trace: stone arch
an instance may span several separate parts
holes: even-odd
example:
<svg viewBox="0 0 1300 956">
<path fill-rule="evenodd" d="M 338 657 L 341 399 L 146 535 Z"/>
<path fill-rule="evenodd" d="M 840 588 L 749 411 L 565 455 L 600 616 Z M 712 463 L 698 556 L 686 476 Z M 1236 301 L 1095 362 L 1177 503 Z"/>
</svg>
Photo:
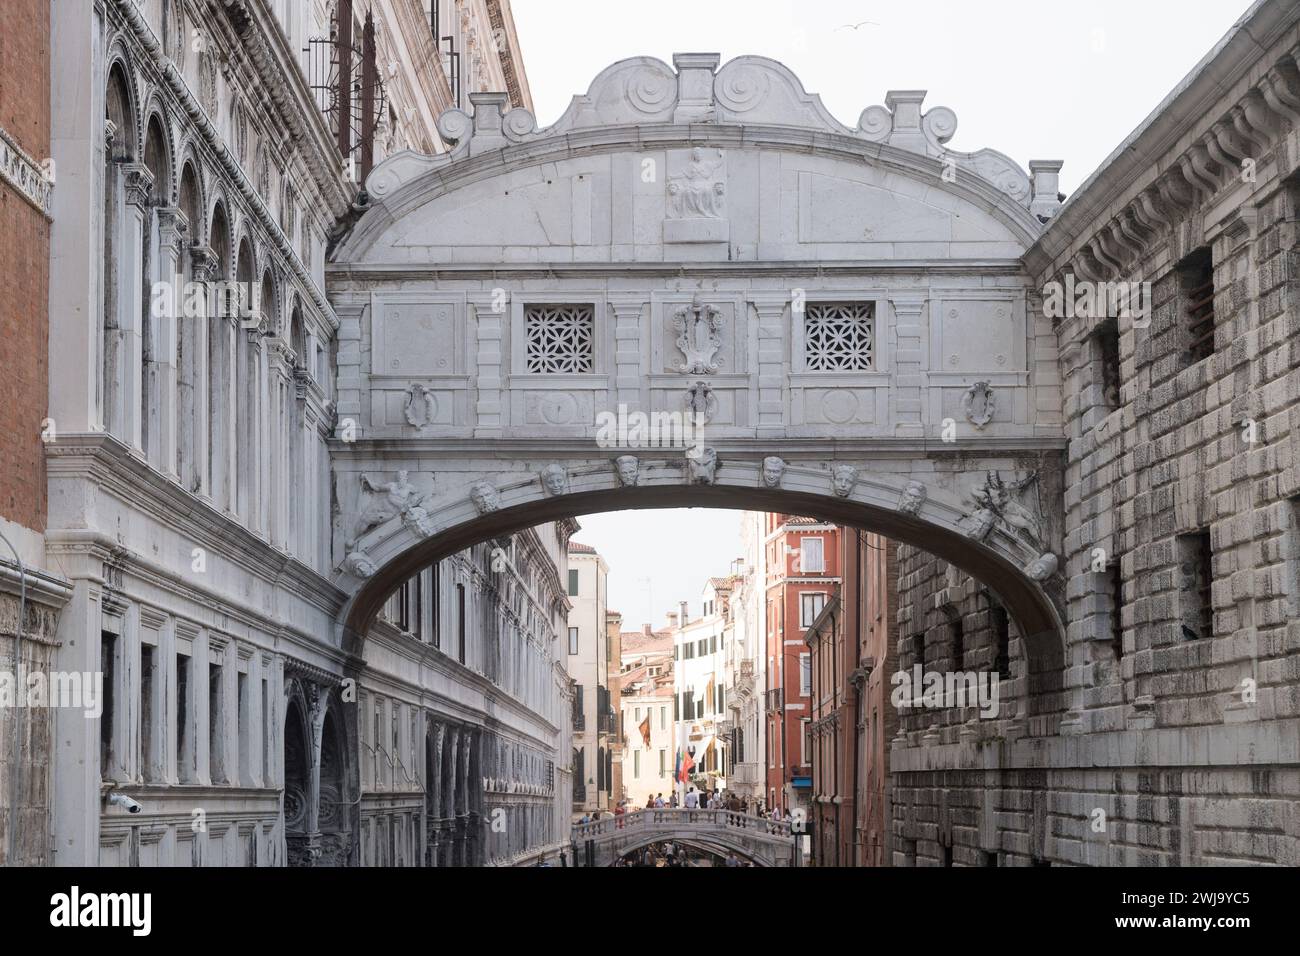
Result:
<svg viewBox="0 0 1300 956">
<path fill-rule="evenodd" d="M 758 867 L 769 867 L 768 858 L 740 839 L 713 836 L 705 838 L 687 831 L 677 832 L 665 831 L 639 838 L 624 846 L 619 846 L 609 865 L 636 852 L 656 843 L 671 842 L 678 845 L 688 846 L 701 851 L 724 854 L 729 851 L 733 851 L 741 858 L 752 861 Z"/>
<path fill-rule="evenodd" d="M 956 490 L 938 485 L 933 472 L 917 471 L 918 478 L 873 473 L 863 464 L 848 495 L 835 494 L 833 472 L 822 463 L 794 463 L 787 466 L 778 488 L 764 484 L 762 458 L 720 462 L 714 484 L 684 483 L 681 459 L 646 459 L 641 462 L 636 487 L 623 487 L 610 459 L 569 461 L 563 494 L 546 493 L 538 472 L 478 476 L 497 490 L 497 508 L 480 514 L 470 497 L 473 480 L 450 493 L 422 498 L 405 512 L 362 534 L 336 580 L 352 593 L 340 617 L 344 647 L 360 657 L 370 622 L 394 589 L 421 568 L 479 542 L 552 520 L 605 511 L 648 508 L 709 507 L 801 514 L 872 531 L 924 549 L 968 572 L 997 595 L 1021 632 L 1027 660 L 1027 695 L 1031 709 L 1058 710 L 1065 643 L 1060 582 L 1051 578 L 1040 584 L 1031 575 L 1037 548 L 1005 527 L 995 527 L 982 539 L 972 534 L 971 508 Z M 907 493 L 916 480 L 927 488 L 919 506 L 914 506 Z"/>
<path fill-rule="evenodd" d="M 307 716 L 309 710 L 301 685 L 295 680 L 287 683 L 283 728 L 284 791 L 283 804 L 285 836 L 289 866 L 304 866 L 310 863 L 306 850 L 308 827 L 311 732 Z"/>
<path fill-rule="evenodd" d="M 179 175 L 177 179 L 177 206 L 186 214 L 190 246 L 202 246 L 206 244 L 208 237 L 205 195 L 201 164 L 192 151 L 186 151 L 182 156 Z"/>
<path fill-rule="evenodd" d="M 149 111 L 144 125 L 145 131 L 142 156 L 144 164 L 154 177 L 150 190 L 150 202 L 155 205 L 174 205 L 176 193 L 176 183 L 173 145 L 166 114 L 156 97 L 149 102 Z"/>
<path fill-rule="evenodd" d="M 105 110 L 107 119 L 115 123 L 116 129 L 114 135 L 115 158 L 133 160 L 141 154 L 143 139 L 143 126 L 141 121 L 140 98 L 135 80 L 136 74 L 131 56 L 124 44 L 119 40 L 110 44 L 105 74 L 107 78 Z"/>
</svg>

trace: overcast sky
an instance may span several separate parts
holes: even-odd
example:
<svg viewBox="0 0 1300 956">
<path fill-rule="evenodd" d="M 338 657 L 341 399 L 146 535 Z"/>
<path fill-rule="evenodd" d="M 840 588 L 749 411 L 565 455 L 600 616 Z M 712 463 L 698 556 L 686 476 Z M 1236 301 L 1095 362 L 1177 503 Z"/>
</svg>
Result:
<svg viewBox="0 0 1300 956">
<path fill-rule="evenodd" d="M 621 58 L 649 54 L 670 63 L 673 52 L 719 52 L 724 62 L 738 55 L 761 54 L 784 62 L 842 123 L 854 128 L 864 107 L 882 103 L 889 89 L 927 89 L 926 107 L 943 105 L 955 110 L 959 126 L 950 147 L 967 152 L 989 147 L 1006 153 L 1026 169 L 1030 159 L 1063 159 L 1062 190 L 1072 192 L 1163 99 L 1250 6 L 1242 0 L 906 0 L 899 2 L 824 0 L 513 0 L 512 7 L 540 127 L 553 123 L 601 70 Z M 627 512 L 578 518 L 584 528 L 574 537 L 599 549 L 611 567 L 609 608 L 623 612 L 625 630 L 637 629 L 648 620 L 661 627 L 666 613 L 685 598 L 696 615 L 705 578 L 724 574 L 739 551 L 739 512 L 684 510 Z"/>
<path fill-rule="evenodd" d="M 959 127 L 949 146 L 964 153 L 988 147 L 1003 151 L 1025 168 L 1030 159 L 1063 159 L 1062 190 L 1072 192 L 1159 103 L 1250 6 L 1242 0 L 852 0 L 513 0 L 512 7 L 540 127 L 556 121 L 574 95 L 585 93 L 594 76 L 617 59 L 648 54 L 670 63 L 673 52 L 719 52 L 724 62 L 738 55 L 760 54 L 783 61 L 840 121 L 854 128 L 864 107 L 882 103 L 889 89 L 927 89 L 926 107 L 944 105 L 956 111 Z"/>
</svg>

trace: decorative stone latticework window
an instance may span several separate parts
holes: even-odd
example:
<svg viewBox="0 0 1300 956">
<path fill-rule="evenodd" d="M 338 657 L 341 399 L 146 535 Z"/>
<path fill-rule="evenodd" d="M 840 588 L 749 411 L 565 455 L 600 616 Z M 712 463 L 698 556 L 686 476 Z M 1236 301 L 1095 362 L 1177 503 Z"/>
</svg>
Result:
<svg viewBox="0 0 1300 956">
<path fill-rule="evenodd" d="M 806 367 L 808 371 L 855 371 L 868 370 L 873 367 L 874 319 L 874 308 L 872 303 L 835 303 L 831 304 L 811 304 L 807 306 L 804 322 L 804 340 Z"/>
<path fill-rule="evenodd" d="M 589 373 L 594 371 L 594 345 L 595 329 L 594 308 L 589 305 L 538 305 L 525 308 L 526 368 L 528 373 Z"/>
</svg>

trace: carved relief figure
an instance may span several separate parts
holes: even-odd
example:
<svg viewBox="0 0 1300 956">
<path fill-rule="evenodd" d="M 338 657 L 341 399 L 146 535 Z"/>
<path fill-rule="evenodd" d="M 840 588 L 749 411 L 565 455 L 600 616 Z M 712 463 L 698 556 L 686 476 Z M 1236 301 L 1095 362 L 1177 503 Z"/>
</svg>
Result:
<svg viewBox="0 0 1300 956">
<path fill-rule="evenodd" d="M 1037 473 L 1032 473 L 1024 479 L 1006 484 L 996 471 L 988 471 L 983 485 L 973 490 L 967 497 L 976 507 L 968 518 L 970 525 L 969 535 L 979 540 L 986 538 L 1000 521 L 1010 530 L 1019 530 L 1036 546 L 1041 543 L 1041 529 L 1039 519 L 1015 499 L 1025 488 L 1037 481 Z"/>
<path fill-rule="evenodd" d="M 405 410 L 405 417 L 409 424 L 418 428 L 422 428 L 432 424 L 435 418 L 437 408 L 436 401 L 433 391 L 422 384 L 417 383 L 410 385 Z"/>
<path fill-rule="evenodd" d="M 470 497 L 475 507 L 480 514 L 486 514 L 499 509 L 499 492 L 495 487 L 487 482 L 477 482 L 470 488 Z"/>
<path fill-rule="evenodd" d="M 563 466 L 558 464 L 552 464 L 544 468 L 541 474 L 542 484 L 547 493 L 558 496 L 568 492 L 568 480 L 567 473 Z"/>
<path fill-rule="evenodd" d="M 1055 554 L 1047 552 L 1041 555 L 1024 568 L 1025 572 L 1030 579 L 1039 582 L 1045 581 L 1056 572 L 1059 562 Z"/>
<path fill-rule="evenodd" d="M 832 468 L 832 485 L 834 493 L 838 496 L 845 497 L 850 495 L 858 479 L 858 471 L 855 467 L 847 465 L 837 465 Z"/>
<path fill-rule="evenodd" d="M 675 343 L 684 356 L 684 361 L 678 364 L 677 370 L 684 374 L 712 374 L 718 371 L 722 360 L 716 355 L 721 346 L 721 312 L 715 307 L 704 304 L 700 295 L 695 295 L 690 306 L 678 309 L 674 314 L 674 329 L 679 333 Z"/>
<path fill-rule="evenodd" d="M 986 382 L 981 381 L 974 384 L 968 389 L 963 398 L 963 411 L 966 418 L 977 428 L 983 428 L 992 420 L 996 405 L 995 397 L 992 387 Z"/>
<path fill-rule="evenodd" d="M 685 399 L 685 403 L 694 423 L 706 423 L 712 420 L 717 411 L 718 403 L 710 387 L 707 383 L 700 381 L 689 388 Z"/>
<path fill-rule="evenodd" d="M 408 481 L 408 470 L 399 470 L 397 481 L 377 484 L 371 481 L 368 475 L 363 473 L 360 478 L 362 492 L 374 495 L 367 506 L 361 509 L 354 534 L 347 542 L 348 549 L 353 548 L 358 540 L 373 528 L 402 513 L 407 507 L 415 488 Z"/>
<path fill-rule="evenodd" d="M 714 159 L 707 158 L 703 148 L 695 147 L 682 175 L 671 178 L 668 185 L 669 202 L 668 217 L 675 219 L 705 218 L 716 219 L 722 217 L 725 186 L 717 172 L 725 160 L 720 150 Z"/>
<path fill-rule="evenodd" d="M 688 454 L 686 459 L 690 481 L 694 483 L 711 485 L 715 483 L 717 463 L 716 451 L 711 447 L 705 447 L 696 454 Z"/>
<path fill-rule="evenodd" d="M 780 486 L 786 469 L 786 463 L 781 457 L 771 456 L 764 459 L 762 467 L 762 480 L 765 487 L 776 488 Z"/>
<path fill-rule="evenodd" d="M 909 482 L 902 494 L 897 509 L 904 514 L 917 515 L 928 494 L 926 487 L 920 482 L 915 480 Z"/>
<path fill-rule="evenodd" d="M 635 487 L 639 481 L 639 459 L 632 455 L 623 455 L 615 459 L 615 467 L 617 476 L 622 486 L 627 487 Z"/>
<path fill-rule="evenodd" d="M 433 534 L 436 529 L 432 515 L 423 505 L 423 501 L 406 509 L 402 515 L 404 525 L 419 537 L 428 537 Z"/>
</svg>

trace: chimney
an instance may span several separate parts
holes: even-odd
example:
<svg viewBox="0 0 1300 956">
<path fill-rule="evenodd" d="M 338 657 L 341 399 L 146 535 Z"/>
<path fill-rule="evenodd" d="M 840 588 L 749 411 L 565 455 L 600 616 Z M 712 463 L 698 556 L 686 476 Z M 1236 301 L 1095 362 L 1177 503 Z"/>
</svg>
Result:
<svg viewBox="0 0 1300 956">
<path fill-rule="evenodd" d="M 643 626 L 643 632 L 646 637 L 653 637 L 652 625 L 649 623 L 645 623 Z"/>
<path fill-rule="evenodd" d="M 674 628 L 678 626 L 678 614 L 675 612 L 668 612 L 667 615 L 668 624 L 670 628 Z"/>
<path fill-rule="evenodd" d="M 683 601 L 679 603 L 680 611 L 680 621 L 684 627 L 688 620 L 688 602 Z"/>
</svg>

